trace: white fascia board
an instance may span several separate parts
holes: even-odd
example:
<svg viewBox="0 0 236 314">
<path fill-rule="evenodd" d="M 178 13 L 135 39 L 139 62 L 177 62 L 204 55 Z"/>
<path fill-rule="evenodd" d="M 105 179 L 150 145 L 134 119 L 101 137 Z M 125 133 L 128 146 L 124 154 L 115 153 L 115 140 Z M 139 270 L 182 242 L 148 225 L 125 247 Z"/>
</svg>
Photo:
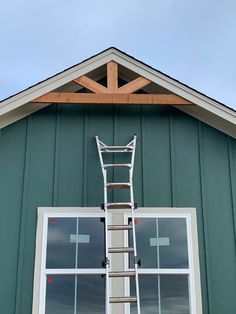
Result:
<svg viewBox="0 0 236 314">
<path fill-rule="evenodd" d="M 188 87 L 181 84 L 161 73 L 139 62 L 134 59 L 115 50 L 114 53 L 115 54 L 114 61 L 126 67 L 142 76 L 143 76 L 157 84 L 184 98 L 201 107 L 230 122 L 236 125 L 236 112 L 214 101 L 203 95 L 202 95 Z"/>
</svg>

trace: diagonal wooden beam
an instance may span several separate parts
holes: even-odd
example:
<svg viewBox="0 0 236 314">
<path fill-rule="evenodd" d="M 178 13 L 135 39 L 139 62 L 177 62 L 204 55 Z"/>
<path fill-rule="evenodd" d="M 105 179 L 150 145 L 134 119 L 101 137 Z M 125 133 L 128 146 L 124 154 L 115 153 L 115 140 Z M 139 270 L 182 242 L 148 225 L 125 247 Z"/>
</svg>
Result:
<svg viewBox="0 0 236 314">
<path fill-rule="evenodd" d="M 138 90 L 148 85 L 151 81 L 143 77 L 139 77 L 126 84 L 118 89 L 118 93 L 123 94 L 129 94 L 133 93 Z"/>
<path fill-rule="evenodd" d="M 191 102 L 179 96 L 172 94 L 100 94 L 78 93 L 69 93 L 51 92 L 44 95 L 33 100 L 32 102 L 39 103 L 59 103 L 82 104 L 122 104 L 133 105 L 138 104 L 143 105 L 147 104 L 154 105 L 191 105 Z"/>
<path fill-rule="evenodd" d="M 78 78 L 73 81 L 81 86 L 86 88 L 95 93 L 105 93 L 107 92 L 107 88 L 106 88 L 100 84 L 95 81 L 91 79 L 86 76 L 82 76 Z"/>
<path fill-rule="evenodd" d="M 107 85 L 108 93 L 116 93 L 118 89 L 118 64 L 115 62 L 113 61 L 111 61 L 107 63 Z"/>
</svg>

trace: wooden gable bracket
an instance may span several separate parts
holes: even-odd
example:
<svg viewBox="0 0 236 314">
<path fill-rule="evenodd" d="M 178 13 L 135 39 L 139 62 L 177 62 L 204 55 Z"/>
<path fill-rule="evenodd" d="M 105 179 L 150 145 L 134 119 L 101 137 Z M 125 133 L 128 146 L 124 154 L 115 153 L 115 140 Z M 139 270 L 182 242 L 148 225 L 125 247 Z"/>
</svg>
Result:
<svg viewBox="0 0 236 314">
<path fill-rule="evenodd" d="M 107 88 L 97 82 L 84 75 L 72 80 L 81 86 L 86 88 L 93 93 L 77 93 L 55 92 L 50 92 L 33 100 L 34 103 L 59 103 L 82 104 L 141 104 L 164 105 L 189 105 L 193 103 L 175 94 L 132 94 L 135 92 L 143 88 L 152 82 L 151 81 L 141 76 L 118 88 L 118 64 L 113 61 L 107 62 Z"/>
</svg>

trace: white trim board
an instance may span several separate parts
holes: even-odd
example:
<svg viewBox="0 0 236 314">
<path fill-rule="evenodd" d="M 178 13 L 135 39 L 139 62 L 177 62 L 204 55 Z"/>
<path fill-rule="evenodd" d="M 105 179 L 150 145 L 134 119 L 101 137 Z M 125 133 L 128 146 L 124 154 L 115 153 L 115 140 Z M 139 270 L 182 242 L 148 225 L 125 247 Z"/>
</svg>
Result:
<svg viewBox="0 0 236 314">
<path fill-rule="evenodd" d="M 49 104 L 36 104 L 31 103 L 32 100 L 58 88 L 70 82 L 79 76 L 84 75 L 94 70 L 112 60 L 146 78 L 168 90 L 192 102 L 195 105 L 187 106 L 177 106 L 175 107 L 207 124 L 235 138 L 236 138 L 236 111 L 225 106 L 179 82 L 118 50 L 115 48 L 110 48 L 105 51 L 46 80 L 18 94 L 0 102 L 0 129 L 30 114 L 47 106 Z"/>
</svg>

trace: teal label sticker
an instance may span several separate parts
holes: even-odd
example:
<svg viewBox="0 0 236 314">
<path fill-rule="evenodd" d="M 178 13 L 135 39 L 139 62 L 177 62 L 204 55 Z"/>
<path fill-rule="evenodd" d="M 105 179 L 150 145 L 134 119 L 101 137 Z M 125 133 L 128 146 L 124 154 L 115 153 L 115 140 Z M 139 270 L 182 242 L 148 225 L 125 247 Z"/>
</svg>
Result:
<svg viewBox="0 0 236 314">
<path fill-rule="evenodd" d="M 150 246 L 169 246 L 170 244 L 169 238 L 150 238 Z"/>
<path fill-rule="evenodd" d="M 80 234 L 76 235 L 75 234 L 71 234 L 70 237 L 70 242 L 73 243 L 89 243 L 90 241 L 90 235 L 84 235 Z"/>
</svg>

